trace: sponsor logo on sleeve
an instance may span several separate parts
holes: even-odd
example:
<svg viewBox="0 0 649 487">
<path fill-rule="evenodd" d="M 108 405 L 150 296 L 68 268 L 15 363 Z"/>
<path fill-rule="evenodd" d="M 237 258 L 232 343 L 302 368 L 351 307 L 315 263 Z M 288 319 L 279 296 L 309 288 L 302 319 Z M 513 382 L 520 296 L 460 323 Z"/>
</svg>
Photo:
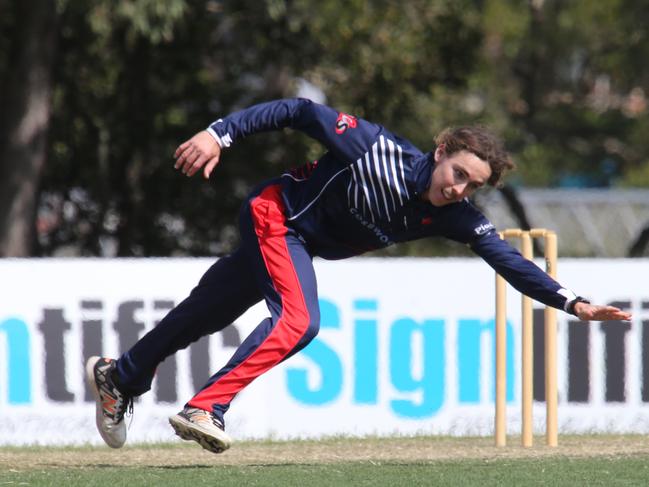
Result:
<svg viewBox="0 0 649 487">
<path fill-rule="evenodd" d="M 486 223 L 480 225 L 474 229 L 474 233 L 479 236 L 487 233 L 490 231 L 495 229 L 494 225 L 491 223 Z"/>
</svg>

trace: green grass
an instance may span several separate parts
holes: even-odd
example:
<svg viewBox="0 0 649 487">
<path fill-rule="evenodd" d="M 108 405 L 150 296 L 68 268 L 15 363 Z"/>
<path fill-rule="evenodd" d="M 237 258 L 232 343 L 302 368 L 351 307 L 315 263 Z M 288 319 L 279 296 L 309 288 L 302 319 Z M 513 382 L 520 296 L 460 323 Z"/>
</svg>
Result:
<svg viewBox="0 0 649 487">
<path fill-rule="evenodd" d="M 510 447 L 497 449 L 490 438 L 406 438 L 330 439 L 321 441 L 265 442 L 240 442 L 224 455 L 210 455 L 192 443 L 128 446 L 119 451 L 103 447 L 20 447 L 0 448 L 0 487 L 21 485 L 77 487 L 96 486 L 234 486 L 238 487 L 257 486 L 373 486 L 508 486 L 533 485 L 582 486 L 649 485 L 649 445 L 643 436 L 592 436 L 564 437 L 559 449 L 547 449 L 540 440 L 535 449 L 524 449 L 512 442 Z"/>
<path fill-rule="evenodd" d="M 183 486 L 211 485 L 226 486 L 338 486 L 343 485 L 366 486 L 391 486 L 460 485 L 464 486 L 539 485 L 646 485 L 649 480 L 649 469 L 646 458 L 618 459 L 526 459 L 490 461 L 482 460 L 448 461 L 424 463 L 344 463 L 328 465 L 276 465 L 212 466 L 204 465 L 160 467 L 130 467 L 94 466 L 90 468 L 58 468 L 40 469 L 23 472 L 0 472 L 0 485 L 67 486 L 160 486 L 164 485 Z"/>
</svg>

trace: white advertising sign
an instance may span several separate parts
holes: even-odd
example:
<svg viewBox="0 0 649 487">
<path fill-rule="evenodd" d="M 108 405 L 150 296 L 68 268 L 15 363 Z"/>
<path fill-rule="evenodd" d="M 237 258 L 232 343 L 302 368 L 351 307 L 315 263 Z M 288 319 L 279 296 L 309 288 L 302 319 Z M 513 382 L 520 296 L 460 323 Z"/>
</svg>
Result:
<svg viewBox="0 0 649 487">
<path fill-rule="evenodd" d="M 362 259 L 334 262 L 316 260 L 321 312 L 320 333 L 307 348 L 254 382 L 235 399 L 226 417 L 226 427 L 235 439 L 313 437 L 327 435 L 414 434 L 488 435 L 493 431 L 494 401 L 494 273 L 481 259 Z M 51 260 L 0 260 L 0 445 L 102 443 L 94 425 L 94 403 L 84 381 L 84 362 L 91 355 L 118 357 L 188 294 L 212 261 L 208 259 L 55 259 Z M 564 313 L 558 313 L 559 434 L 586 432 L 649 432 L 649 290 L 644 281 L 649 272 L 649 260 L 567 260 L 559 260 L 559 282 L 598 303 L 615 303 L 634 312 L 633 322 L 583 323 Z M 158 369 L 152 390 L 137 399 L 129 429 L 129 442 L 171 441 L 174 437 L 167 421 L 225 363 L 245 336 L 268 314 L 263 303 L 252 308 L 224 331 L 203 339 L 166 360 Z M 508 289 L 508 433 L 517 434 L 520 427 L 520 294 Z M 545 426 L 542 340 L 535 343 L 535 432 L 542 433 Z M 542 306 L 536 303 L 535 333 L 542 338 Z"/>
</svg>

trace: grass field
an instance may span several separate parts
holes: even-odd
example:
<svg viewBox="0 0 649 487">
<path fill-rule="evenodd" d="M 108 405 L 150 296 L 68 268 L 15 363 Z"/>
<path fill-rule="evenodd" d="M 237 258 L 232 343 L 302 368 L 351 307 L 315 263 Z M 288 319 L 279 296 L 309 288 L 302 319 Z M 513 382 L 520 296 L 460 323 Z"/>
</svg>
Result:
<svg viewBox="0 0 649 487">
<path fill-rule="evenodd" d="M 352 486 L 487 485 L 649 485 L 649 442 L 642 436 L 562 436 L 557 449 L 540 446 L 528 449 L 518 446 L 516 437 L 509 440 L 511 447 L 495 448 L 491 438 L 453 438 L 443 437 L 336 439 L 282 442 L 241 442 L 222 455 L 209 454 L 193 443 L 128 446 L 120 450 L 98 447 L 50 448 L 46 447 L 0 448 L 0 485 L 65 486 L 195 486 L 199 485 L 236 486 Z M 536 438 L 536 444 L 543 445 L 543 438 Z"/>
</svg>

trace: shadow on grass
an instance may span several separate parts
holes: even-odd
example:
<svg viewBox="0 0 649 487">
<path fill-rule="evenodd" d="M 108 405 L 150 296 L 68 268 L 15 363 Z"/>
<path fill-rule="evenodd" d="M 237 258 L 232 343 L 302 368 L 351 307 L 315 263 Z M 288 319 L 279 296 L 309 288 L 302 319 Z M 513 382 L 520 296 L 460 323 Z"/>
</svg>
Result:
<svg viewBox="0 0 649 487">
<path fill-rule="evenodd" d="M 182 465 L 121 465 L 117 464 L 95 463 L 73 464 L 41 463 L 39 467 L 62 469 L 68 468 L 84 470 L 85 469 L 117 469 L 121 470 L 128 469 L 139 470 L 144 469 L 179 470 L 188 469 L 186 470 L 199 469 L 225 468 L 225 465 L 210 465 L 206 464 Z"/>
</svg>

